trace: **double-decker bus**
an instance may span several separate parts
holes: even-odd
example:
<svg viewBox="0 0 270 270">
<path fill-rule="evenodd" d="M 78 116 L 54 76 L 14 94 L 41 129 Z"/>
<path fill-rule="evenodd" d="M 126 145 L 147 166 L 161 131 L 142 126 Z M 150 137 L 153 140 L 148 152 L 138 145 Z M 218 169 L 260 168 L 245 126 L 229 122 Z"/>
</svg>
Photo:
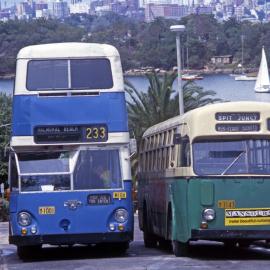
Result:
<svg viewBox="0 0 270 270">
<path fill-rule="evenodd" d="M 24 258 L 32 254 L 44 244 L 58 245 L 95 244 L 105 243 L 114 245 L 114 250 L 125 251 L 133 237 L 133 229 L 132 188 L 129 157 L 129 134 L 122 71 L 119 53 L 113 46 L 102 44 L 76 43 L 60 43 L 25 47 L 18 53 L 17 60 L 15 86 L 13 101 L 13 109 L 11 147 L 9 165 L 9 178 L 11 190 L 10 201 L 10 231 L 9 242 L 16 245 L 19 257 Z"/>
<path fill-rule="evenodd" d="M 229 246 L 248 246 L 253 241 L 270 239 L 270 198 L 269 194 L 270 186 L 270 104 L 261 102 L 229 102 L 205 106 L 168 120 L 151 127 L 144 133 L 140 147 L 139 158 L 139 165 L 140 169 L 138 186 L 139 206 L 139 225 L 144 234 L 144 242 L 146 247 L 151 247 L 172 243 L 173 251 L 176 256 L 187 256 L 190 250 L 190 241 L 203 240 L 209 240 L 220 241 Z"/>
</svg>

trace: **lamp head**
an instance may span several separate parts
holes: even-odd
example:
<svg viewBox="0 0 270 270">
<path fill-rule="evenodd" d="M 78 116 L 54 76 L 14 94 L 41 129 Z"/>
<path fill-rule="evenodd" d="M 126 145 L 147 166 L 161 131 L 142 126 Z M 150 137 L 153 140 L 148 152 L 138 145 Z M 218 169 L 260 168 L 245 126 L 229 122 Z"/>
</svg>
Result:
<svg viewBox="0 0 270 270">
<path fill-rule="evenodd" d="M 175 32 L 183 32 L 185 30 L 185 26 L 183 25 L 174 25 L 170 26 L 170 31 Z"/>
</svg>

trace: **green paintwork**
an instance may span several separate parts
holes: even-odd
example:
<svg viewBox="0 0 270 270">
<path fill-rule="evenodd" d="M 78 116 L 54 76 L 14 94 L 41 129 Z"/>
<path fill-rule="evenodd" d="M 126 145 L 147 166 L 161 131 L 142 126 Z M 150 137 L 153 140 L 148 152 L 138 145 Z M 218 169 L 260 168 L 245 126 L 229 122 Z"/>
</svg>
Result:
<svg viewBox="0 0 270 270">
<path fill-rule="evenodd" d="M 201 180 L 200 189 L 200 191 L 201 205 L 206 206 L 212 206 L 214 202 L 214 185 L 213 181 L 205 180 Z"/>
<path fill-rule="evenodd" d="M 236 208 L 270 208 L 270 197 L 269 193 L 270 189 L 270 178 L 231 178 L 203 178 L 179 179 L 172 182 L 172 194 L 173 226 L 173 239 L 183 242 L 187 242 L 191 237 L 191 229 L 199 229 L 202 218 L 202 211 L 206 208 L 214 208 L 216 212 L 216 219 L 208 223 L 209 229 L 224 230 L 266 230 L 270 229 L 269 225 L 235 226 L 225 226 L 224 219 L 224 208 L 218 208 L 218 200 L 235 200 L 236 204 Z"/>
</svg>

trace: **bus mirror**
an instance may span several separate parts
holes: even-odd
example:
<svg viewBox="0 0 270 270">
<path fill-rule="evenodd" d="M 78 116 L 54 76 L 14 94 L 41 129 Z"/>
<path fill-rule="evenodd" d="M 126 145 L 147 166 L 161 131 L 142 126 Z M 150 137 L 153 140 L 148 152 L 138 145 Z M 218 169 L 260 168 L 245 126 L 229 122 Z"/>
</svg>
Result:
<svg viewBox="0 0 270 270">
<path fill-rule="evenodd" d="M 137 153 L 137 143 L 135 138 L 131 138 L 133 139 L 130 139 L 130 151 L 131 155 L 133 155 Z"/>
<path fill-rule="evenodd" d="M 174 134 L 173 140 L 173 144 L 181 144 L 182 139 L 181 134 Z"/>
</svg>

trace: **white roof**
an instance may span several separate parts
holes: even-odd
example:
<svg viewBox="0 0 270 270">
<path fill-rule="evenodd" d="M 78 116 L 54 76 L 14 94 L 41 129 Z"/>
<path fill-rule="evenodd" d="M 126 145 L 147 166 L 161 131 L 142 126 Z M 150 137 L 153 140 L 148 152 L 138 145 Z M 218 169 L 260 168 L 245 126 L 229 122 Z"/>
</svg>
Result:
<svg viewBox="0 0 270 270">
<path fill-rule="evenodd" d="M 71 42 L 69 43 L 57 43 L 37 45 L 27 46 L 20 50 L 17 56 L 17 59 L 48 58 L 63 58 L 84 57 L 119 57 L 119 54 L 116 48 L 110 45 L 105 44 L 91 43 L 87 43 Z"/>
<path fill-rule="evenodd" d="M 238 102 L 230 102 L 218 103 L 204 106 L 190 111 L 181 116 L 177 116 L 169 119 L 163 122 L 157 124 L 147 129 L 143 135 L 143 138 L 153 134 L 178 126 L 182 123 L 187 123 L 192 130 L 192 135 L 216 133 L 215 128 L 216 119 L 215 118 L 215 112 L 260 112 L 261 116 L 261 120 L 259 122 L 266 126 L 265 119 L 270 117 L 270 103 L 263 102 L 247 101 L 240 101 Z M 262 129 L 261 131 L 266 131 Z"/>
</svg>

